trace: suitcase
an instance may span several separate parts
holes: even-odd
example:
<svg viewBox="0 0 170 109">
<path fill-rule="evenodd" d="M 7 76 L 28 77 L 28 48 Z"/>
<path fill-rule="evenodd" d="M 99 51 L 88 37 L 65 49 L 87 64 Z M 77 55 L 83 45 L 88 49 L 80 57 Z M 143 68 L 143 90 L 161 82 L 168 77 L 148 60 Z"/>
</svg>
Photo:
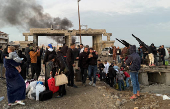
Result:
<svg viewBox="0 0 170 109">
<path fill-rule="evenodd" d="M 75 78 L 76 82 L 81 82 L 82 81 L 81 72 L 80 70 L 76 69 L 75 72 Z"/>
<path fill-rule="evenodd" d="M 44 91 L 39 94 L 39 101 L 43 101 L 51 99 L 53 95 L 53 92 L 49 90 L 45 91 Z"/>
</svg>

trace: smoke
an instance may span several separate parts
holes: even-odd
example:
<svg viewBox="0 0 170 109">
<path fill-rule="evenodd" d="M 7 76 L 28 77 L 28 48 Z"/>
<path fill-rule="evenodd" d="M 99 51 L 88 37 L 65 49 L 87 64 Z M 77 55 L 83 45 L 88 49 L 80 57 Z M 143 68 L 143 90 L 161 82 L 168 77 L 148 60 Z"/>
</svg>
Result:
<svg viewBox="0 0 170 109">
<path fill-rule="evenodd" d="M 53 26 L 53 28 L 56 29 L 68 29 L 72 27 L 73 25 L 71 21 L 66 18 L 60 19 L 62 18 L 57 17 L 53 18 L 50 14 L 44 12 L 43 7 L 34 0 L 0 0 L 0 20 L 1 28 L 7 26 L 14 26 L 19 28 L 20 29 L 28 30 L 31 28 L 50 28 L 52 24 Z M 62 37 L 58 37 L 57 35 L 54 39 L 54 36 L 47 36 L 53 39 L 59 43 L 61 43 L 60 39 L 62 39 Z"/>
</svg>

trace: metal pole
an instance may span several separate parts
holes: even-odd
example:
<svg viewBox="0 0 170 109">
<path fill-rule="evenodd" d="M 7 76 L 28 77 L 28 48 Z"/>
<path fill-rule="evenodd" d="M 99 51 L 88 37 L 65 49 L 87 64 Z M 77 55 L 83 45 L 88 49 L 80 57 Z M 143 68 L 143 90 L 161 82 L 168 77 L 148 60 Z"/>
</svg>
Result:
<svg viewBox="0 0 170 109">
<path fill-rule="evenodd" d="M 79 27 L 80 39 L 80 45 L 82 43 L 81 36 L 81 27 L 80 22 L 80 18 L 79 5 L 79 1 L 81 0 L 78 0 L 78 13 L 79 23 Z"/>
</svg>

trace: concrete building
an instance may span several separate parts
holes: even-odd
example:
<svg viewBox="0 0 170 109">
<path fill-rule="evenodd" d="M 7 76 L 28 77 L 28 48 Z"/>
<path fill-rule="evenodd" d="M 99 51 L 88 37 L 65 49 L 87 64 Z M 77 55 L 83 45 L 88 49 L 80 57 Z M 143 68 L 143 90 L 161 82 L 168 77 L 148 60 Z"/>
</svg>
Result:
<svg viewBox="0 0 170 109">
<path fill-rule="evenodd" d="M 7 46 L 9 41 L 9 37 L 8 34 L 5 33 L 0 31 L 0 47 L 1 45 L 3 49 Z"/>
<path fill-rule="evenodd" d="M 31 28 L 30 31 L 30 33 L 23 33 L 23 36 L 25 36 L 25 41 L 28 41 L 28 36 L 33 36 L 33 45 L 36 46 L 38 45 L 38 36 L 65 36 L 65 42 L 69 47 L 72 42 L 72 36 L 80 36 L 79 30 L 61 30 L 50 28 Z M 114 46 L 114 41 L 110 41 L 110 37 L 112 36 L 112 33 L 107 33 L 105 29 L 92 29 L 88 28 L 90 29 L 82 29 L 81 32 L 81 36 L 92 36 L 92 44 L 94 49 L 100 53 L 101 53 L 102 48 L 104 47 L 111 46 L 112 43 Z M 107 41 L 102 42 L 102 36 L 107 36 Z"/>
</svg>

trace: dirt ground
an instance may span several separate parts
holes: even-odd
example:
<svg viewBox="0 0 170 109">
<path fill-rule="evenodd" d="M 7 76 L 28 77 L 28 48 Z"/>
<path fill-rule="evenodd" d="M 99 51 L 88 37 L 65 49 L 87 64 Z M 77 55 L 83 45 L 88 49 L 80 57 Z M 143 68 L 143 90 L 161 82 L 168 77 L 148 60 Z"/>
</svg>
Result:
<svg viewBox="0 0 170 109">
<path fill-rule="evenodd" d="M 27 104 L 25 106 L 21 106 L 19 105 L 11 107 L 10 109 L 134 109 L 134 107 L 138 107 L 138 109 L 170 109 L 170 101 L 166 100 L 164 101 L 162 97 L 158 97 L 153 94 L 146 92 L 141 93 L 141 97 L 135 100 L 130 100 L 129 98 L 131 97 L 132 93 L 132 86 L 129 90 L 121 91 L 121 92 L 109 87 L 108 85 L 103 82 L 99 81 L 97 81 L 97 86 L 95 87 L 89 86 L 89 85 L 85 87 L 82 86 L 81 82 L 76 82 L 75 84 L 79 87 L 77 88 L 66 87 L 67 93 L 67 95 L 62 98 L 55 98 L 56 94 L 53 95 L 53 98 L 47 101 L 42 102 L 28 99 L 27 97 L 25 101 L 23 101 Z M 0 101 L 0 109 L 7 109 L 7 97 L 6 84 L 5 80 L 0 80 L 0 97 L 3 96 L 6 98 L 2 101 Z M 141 89 L 143 90 L 147 88 L 142 86 Z M 88 79 L 87 84 L 89 81 Z M 149 86 L 152 87 L 154 86 Z"/>
</svg>

